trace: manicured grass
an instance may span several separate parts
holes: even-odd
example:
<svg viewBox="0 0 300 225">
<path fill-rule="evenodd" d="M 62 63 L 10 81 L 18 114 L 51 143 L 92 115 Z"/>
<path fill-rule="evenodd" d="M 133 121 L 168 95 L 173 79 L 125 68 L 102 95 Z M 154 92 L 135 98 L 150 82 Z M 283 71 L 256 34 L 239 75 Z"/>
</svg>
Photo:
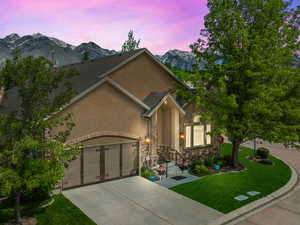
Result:
<svg viewBox="0 0 300 225">
<path fill-rule="evenodd" d="M 52 205 L 42 209 L 37 209 L 36 203 L 34 209 L 32 209 L 33 205 L 26 207 L 25 211 L 25 215 L 34 215 L 38 221 L 38 225 L 72 225 L 76 224 L 85 225 L 97 225 L 79 209 L 75 206 L 67 199 L 62 195 L 54 195 L 55 201 Z M 0 223 L 1 225 L 9 219 L 11 219 L 13 215 L 13 208 L 6 208 L 0 205 Z"/>
<path fill-rule="evenodd" d="M 218 174 L 207 176 L 202 179 L 192 182 L 179 185 L 171 188 L 174 191 L 224 213 L 230 212 L 242 206 L 265 196 L 275 191 L 284 185 L 289 181 L 291 174 L 290 168 L 283 162 L 272 156 L 268 157 L 276 164 L 272 166 L 260 164 L 246 159 L 246 157 L 253 154 L 253 150 L 245 147 L 241 147 L 242 151 L 239 152 L 239 161 L 248 169 L 245 171 L 236 173 Z M 244 201 L 238 201 L 233 198 L 244 193 L 244 195 L 249 191 L 257 191 L 262 193 L 258 196 L 252 197 Z M 231 144 L 224 144 L 222 147 L 222 154 L 229 155 L 231 152 Z"/>
</svg>

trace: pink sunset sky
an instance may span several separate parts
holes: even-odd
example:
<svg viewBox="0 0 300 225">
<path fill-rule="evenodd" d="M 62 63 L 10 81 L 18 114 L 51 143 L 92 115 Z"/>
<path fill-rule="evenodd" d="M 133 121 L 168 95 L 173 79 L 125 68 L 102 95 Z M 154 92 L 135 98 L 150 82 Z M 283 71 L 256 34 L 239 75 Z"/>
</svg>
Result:
<svg viewBox="0 0 300 225">
<path fill-rule="evenodd" d="M 162 54 L 171 49 L 189 50 L 189 44 L 193 43 L 199 36 L 200 29 L 203 25 L 203 20 L 208 11 L 206 7 L 207 0 L 1 0 L 0 13 L 0 39 L 11 33 L 17 33 L 20 35 L 25 35 L 39 32 L 45 35 L 55 37 L 74 45 L 84 42 L 92 41 L 104 48 L 120 50 L 122 44 L 127 38 L 128 31 L 133 28 L 135 37 L 141 39 L 140 47 L 146 47 L 156 54 Z"/>
<path fill-rule="evenodd" d="M 133 29 L 136 37 L 141 39 L 140 47 L 146 47 L 156 54 L 162 54 L 171 49 L 189 50 L 188 46 L 198 38 L 200 30 L 203 26 L 204 17 L 208 11 L 206 5 L 208 0 L 0 0 L 0 39 L 11 33 L 17 33 L 20 35 L 26 35 L 40 32 L 45 35 L 55 37 L 74 45 L 84 42 L 92 41 L 104 48 L 120 50 L 122 44 L 127 38 L 128 30 Z M 295 6 L 299 0 L 294 0 L 293 6 Z"/>
</svg>

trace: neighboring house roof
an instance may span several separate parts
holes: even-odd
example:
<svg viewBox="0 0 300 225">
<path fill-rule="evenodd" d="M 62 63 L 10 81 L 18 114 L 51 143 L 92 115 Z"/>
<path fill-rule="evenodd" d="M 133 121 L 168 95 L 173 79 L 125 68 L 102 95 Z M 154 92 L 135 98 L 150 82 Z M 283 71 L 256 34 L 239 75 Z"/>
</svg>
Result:
<svg viewBox="0 0 300 225">
<path fill-rule="evenodd" d="M 152 92 L 142 101 L 146 104 L 151 108 L 142 115 L 145 117 L 151 117 L 155 111 L 159 109 L 162 104 L 168 99 L 172 101 L 179 111 L 183 114 L 185 114 L 185 112 L 184 110 L 173 97 L 170 93 L 162 92 Z"/>
<path fill-rule="evenodd" d="M 174 80 L 188 88 L 185 84 L 176 77 L 173 72 L 155 58 L 147 49 L 144 48 L 128 52 L 121 53 L 85 62 L 72 64 L 70 65 L 64 66 L 61 68 L 74 68 L 79 71 L 80 75 L 69 79 L 78 95 L 66 106 L 64 108 L 75 102 L 96 88 L 102 84 L 107 81 L 108 75 L 131 61 L 143 53 L 147 54 L 165 70 Z M 5 92 L 5 95 L 2 100 L 2 105 L 5 106 L 0 108 L 0 113 L 8 114 L 14 112 L 18 112 L 20 105 L 21 101 L 19 97 L 17 88 L 13 88 Z M 143 105 L 144 103 L 136 99 L 138 103 L 146 109 L 149 110 L 147 104 Z M 114 83 L 114 87 L 118 84 Z M 61 91 L 60 87 L 57 91 Z M 135 98 L 132 94 L 131 98 Z M 111 79 L 109 83 L 112 83 Z M 120 85 L 118 88 L 122 88 Z M 127 95 L 131 95 L 129 92 Z"/>
</svg>

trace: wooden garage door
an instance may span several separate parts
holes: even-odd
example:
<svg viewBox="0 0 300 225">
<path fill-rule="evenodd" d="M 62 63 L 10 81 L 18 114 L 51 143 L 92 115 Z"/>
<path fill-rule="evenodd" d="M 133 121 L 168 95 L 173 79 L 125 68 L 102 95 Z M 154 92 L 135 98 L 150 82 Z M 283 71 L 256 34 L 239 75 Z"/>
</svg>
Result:
<svg viewBox="0 0 300 225">
<path fill-rule="evenodd" d="M 64 189 L 102 182 L 119 178 L 137 175 L 139 167 L 139 146 L 138 142 L 128 142 L 124 143 L 121 143 L 105 145 L 101 145 L 89 147 L 86 147 L 81 150 L 81 154 L 79 158 L 71 162 L 69 166 L 65 171 L 65 175 L 63 181 L 63 189 Z"/>
</svg>

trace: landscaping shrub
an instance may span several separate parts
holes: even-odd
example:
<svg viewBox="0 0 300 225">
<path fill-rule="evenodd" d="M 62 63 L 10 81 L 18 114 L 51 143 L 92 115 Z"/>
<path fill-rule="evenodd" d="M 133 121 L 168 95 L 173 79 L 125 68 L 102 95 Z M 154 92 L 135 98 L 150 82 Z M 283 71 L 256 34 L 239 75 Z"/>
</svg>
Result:
<svg viewBox="0 0 300 225">
<path fill-rule="evenodd" d="M 203 165 L 203 161 L 201 160 L 193 160 L 191 163 L 191 169 L 194 170 L 197 165 Z"/>
<path fill-rule="evenodd" d="M 200 176 L 211 174 L 211 171 L 204 165 L 196 165 L 194 170 L 193 171 L 194 174 Z"/>
<path fill-rule="evenodd" d="M 220 156 L 216 156 L 213 158 L 213 162 L 216 163 L 220 161 L 223 161 L 224 160 L 222 156 L 218 155 Z"/>
<path fill-rule="evenodd" d="M 207 157 L 204 161 L 204 165 L 207 167 L 209 167 L 213 165 L 214 161 L 214 159 L 210 157 L 208 159 Z"/>
<path fill-rule="evenodd" d="M 218 165 L 222 167 L 224 164 L 224 160 L 220 160 L 218 161 L 214 164 Z"/>
<path fill-rule="evenodd" d="M 267 159 L 269 155 L 269 149 L 263 147 L 259 147 L 256 152 L 256 155 L 260 156 L 262 159 Z"/>
<path fill-rule="evenodd" d="M 144 177 L 148 179 L 151 177 L 155 176 L 155 172 L 150 168 L 144 167 L 141 168 L 141 173 L 142 177 Z"/>
<path fill-rule="evenodd" d="M 52 188 L 50 187 L 45 187 L 41 186 L 41 187 L 33 189 L 32 191 L 25 194 L 23 195 L 21 200 L 25 202 L 37 202 L 45 200 L 49 198 L 50 198 L 50 193 L 52 190 Z"/>
<path fill-rule="evenodd" d="M 225 155 L 223 156 L 224 164 L 224 165 L 228 166 L 232 164 L 232 162 L 231 155 Z"/>
</svg>

